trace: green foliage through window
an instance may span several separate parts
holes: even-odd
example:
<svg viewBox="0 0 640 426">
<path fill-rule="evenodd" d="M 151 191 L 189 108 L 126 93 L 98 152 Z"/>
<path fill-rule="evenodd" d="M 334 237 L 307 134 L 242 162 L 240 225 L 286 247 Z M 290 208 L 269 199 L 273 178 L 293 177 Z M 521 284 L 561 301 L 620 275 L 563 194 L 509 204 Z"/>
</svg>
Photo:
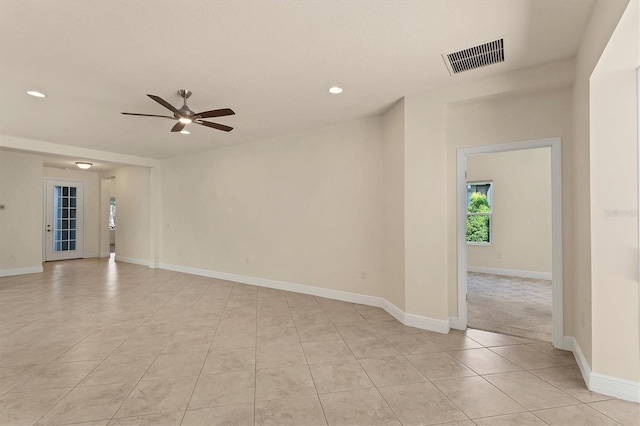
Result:
<svg viewBox="0 0 640 426">
<path fill-rule="evenodd" d="M 467 211 L 466 236 L 466 242 L 490 243 L 491 240 L 490 231 L 491 210 L 489 198 L 484 193 L 474 192 L 469 195 Z"/>
</svg>

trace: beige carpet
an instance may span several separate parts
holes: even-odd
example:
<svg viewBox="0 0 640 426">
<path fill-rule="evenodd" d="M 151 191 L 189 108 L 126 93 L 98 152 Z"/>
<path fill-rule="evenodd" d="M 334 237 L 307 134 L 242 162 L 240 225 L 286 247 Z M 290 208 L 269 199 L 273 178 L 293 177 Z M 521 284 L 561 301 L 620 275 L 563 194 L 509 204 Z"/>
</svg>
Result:
<svg viewBox="0 0 640 426">
<path fill-rule="evenodd" d="M 552 341 L 552 292 L 551 281 L 476 273 L 468 272 L 468 327 L 534 339 L 548 341 Z"/>
</svg>

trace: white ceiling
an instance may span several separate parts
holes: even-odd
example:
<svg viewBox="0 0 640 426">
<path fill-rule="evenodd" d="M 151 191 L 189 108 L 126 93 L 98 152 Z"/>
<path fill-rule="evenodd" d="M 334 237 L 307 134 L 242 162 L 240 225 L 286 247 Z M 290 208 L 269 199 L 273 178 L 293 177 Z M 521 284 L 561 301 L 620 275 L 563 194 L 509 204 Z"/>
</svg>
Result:
<svg viewBox="0 0 640 426">
<path fill-rule="evenodd" d="M 435 87 L 574 56 L 594 0 L 550 0 L 306 1 L 269 0 L 249 1 L 85 0 L 0 0 L 0 134 L 151 158 L 166 158 L 276 136 L 379 113 L 403 96 Z M 121 111 L 166 115 L 168 111 L 145 95 L 155 93 L 179 108 L 178 88 L 194 91 L 188 105 L 195 111 L 231 107 L 237 115 L 213 120 L 236 128 L 230 134 L 192 124 L 191 136 L 168 132 L 174 122 L 158 118 L 122 116 Z M 451 77 L 440 55 L 502 37 L 505 41 L 506 62 Z M 26 90 L 40 90 L 49 96 L 43 100 L 26 95 Z M 334 84 L 344 87 L 343 95 L 330 95 L 326 90 Z"/>
</svg>

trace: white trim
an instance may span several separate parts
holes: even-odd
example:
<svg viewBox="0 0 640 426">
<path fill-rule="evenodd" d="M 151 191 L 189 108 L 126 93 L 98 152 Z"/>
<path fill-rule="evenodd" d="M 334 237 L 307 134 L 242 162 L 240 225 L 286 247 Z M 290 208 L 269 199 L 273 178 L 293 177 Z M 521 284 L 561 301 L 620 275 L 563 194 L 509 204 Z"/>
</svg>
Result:
<svg viewBox="0 0 640 426">
<path fill-rule="evenodd" d="M 38 273 L 43 273 L 43 266 L 34 266 L 32 267 L 19 268 L 11 269 L 0 269 L 0 277 L 5 277 L 12 276 L 29 274 Z"/>
<path fill-rule="evenodd" d="M 570 351 L 573 352 L 575 338 L 568 336 L 564 336 L 563 346 L 558 348 L 566 351 Z"/>
<path fill-rule="evenodd" d="M 562 220 L 561 143 L 560 137 L 535 140 L 457 149 L 457 245 L 458 305 L 458 325 L 461 329 L 465 329 L 467 324 L 467 254 L 466 231 L 466 157 L 472 155 L 551 147 L 552 193 L 552 297 L 553 344 L 556 348 L 564 345 L 563 321 Z"/>
<path fill-rule="evenodd" d="M 103 253 L 99 253 L 97 257 L 102 258 L 106 258 L 110 257 L 110 252 L 101 252 Z"/>
<path fill-rule="evenodd" d="M 638 403 L 640 403 L 640 382 L 636 382 L 592 372 L 590 367 L 587 362 L 577 341 L 574 337 L 565 337 L 565 349 L 573 352 L 578 366 L 587 387 L 590 391 L 617 398 Z"/>
<path fill-rule="evenodd" d="M 382 308 L 400 322 L 405 325 L 445 334 L 449 332 L 449 320 L 439 320 L 406 313 L 386 299 L 379 297 L 299 284 L 250 276 L 227 273 L 169 264 L 159 263 L 155 267 L 178 272 L 202 276 L 247 284 L 327 298 L 337 300 Z"/>
<path fill-rule="evenodd" d="M 410 314 L 405 314 L 405 320 L 403 323 L 404 325 L 445 334 L 448 334 L 450 330 L 449 320 L 439 320 L 421 316 Z"/>
<path fill-rule="evenodd" d="M 98 253 L 86 253 L 85 251 L 83 258 L 95 258 L 100 257 L 100 254 Z"/>
<path fill-rule="evenodd" d="M 582 376 L 587 388 L 590 388 L 590 383 L 591 369 L 577 341 L 574 337 L 569 337 L 565 336 L 564 339 L 565 349 L 573 352 L 577 364 L 581 372 Z"/>
<path fill-rule="evenodd" d="M 457 317 L 450 317 L 449 320 L 449 324 L 450 328 L 458 330 L 465 330 L 467 325 L 463 326 L 459 318 Z"/>
<path fill-rule="evenodd" d="M 494 268 L 468 266 L 467 269 L 468 272 L 484 273 L 488 274 L 509 276 L 527 278 L 546 280 L 551 280 L 553 275 L 549 272 L 528 271 Z"/>
<path fill-rule="evenodd" d="M 148 260 L 134 258 L 119 256 L 115 255 L 115 261 L 118 262 L 118 261 L 128 263 L 145 266 L 152 268 L 152 262 Z"/>
<path fill-rule="evenodd" d="M 399 308 L 384 298 L 380 298 L 382 302 L 380 307 L 395 318 L 400 322 L 406 325 L 405 320 L 407 314 Z"/>
<path fill-rule="evenodd" d="M 590 377 L 589 388 L 591 391 L 629 401 L 640 403 L 640 382 L 635 382 L 627 380 L 595 373 L 591 373 Z"/>
</svg>

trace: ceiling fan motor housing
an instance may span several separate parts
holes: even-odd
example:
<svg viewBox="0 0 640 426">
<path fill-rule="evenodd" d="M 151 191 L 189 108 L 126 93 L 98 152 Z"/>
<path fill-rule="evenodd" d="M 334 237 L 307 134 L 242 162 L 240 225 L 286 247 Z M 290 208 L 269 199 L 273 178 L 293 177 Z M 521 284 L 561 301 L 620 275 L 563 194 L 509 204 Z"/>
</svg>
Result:
<svg viewBox="0 0 640 426">
<path fill-rule="evenodd" d="M 179 112 L 173 115 L 177 118 L 175 119 L 186 118 L 193 118 L 196 114 L 185 105 L 177 111 Z"/>
<path fill-rule="evenodd" d="M 178 94 L 183 98 L 184 105 L 174 115 L 177 119 L 184 118 L 191 119 L 196 115 L 193 111 L 189 109 L 186 103 L 187 98 L 191 97 L 192 92 L 186 89 L 178 90 Z"/>
</svg>

